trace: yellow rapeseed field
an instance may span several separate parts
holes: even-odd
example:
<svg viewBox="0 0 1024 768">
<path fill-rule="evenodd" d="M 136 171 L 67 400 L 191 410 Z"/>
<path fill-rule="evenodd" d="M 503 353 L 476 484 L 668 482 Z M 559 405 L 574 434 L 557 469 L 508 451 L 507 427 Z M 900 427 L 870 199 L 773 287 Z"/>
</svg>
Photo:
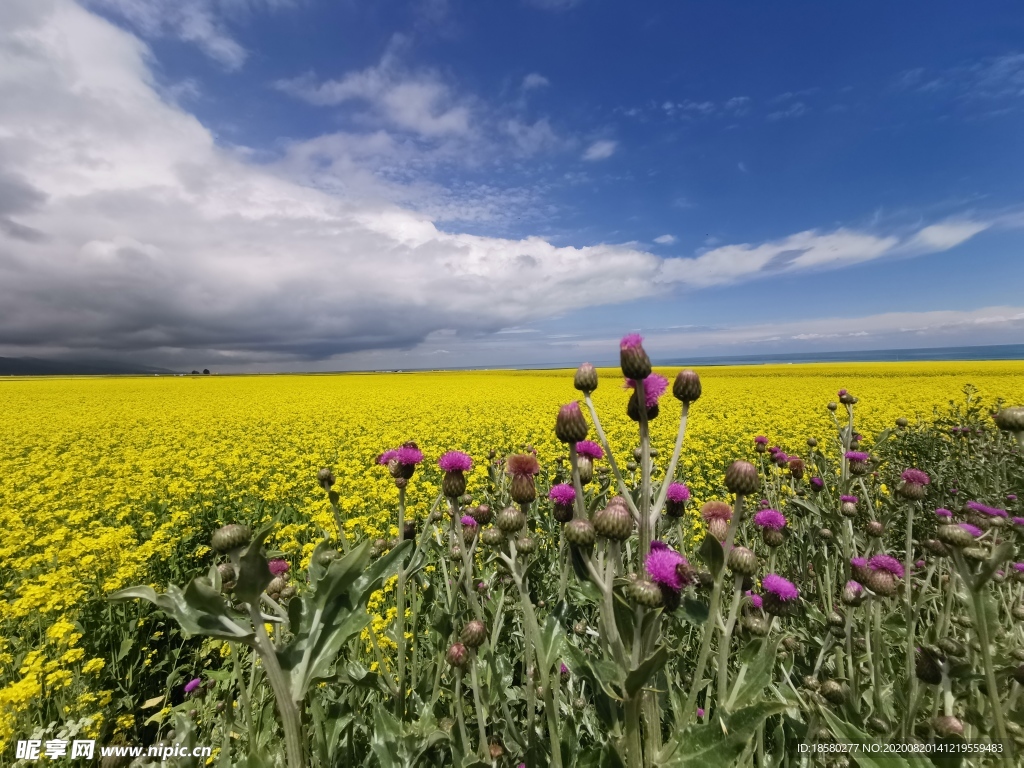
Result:
<svg viewBox="0 0 1024 768">
<path fill-rule="evenodd" d="M 502 454 L 531 443 L 548 466 L 562 452 L 552 433 L 557 406 L 576 398 L 571 371 L 526 371 L 237 377 L 24 379 L 0 381 L 0 748 L 28 726 L 87 717 L 91 729 L 125 714 L 104 670 L 112 659 L 87 655 L 83 614 L 106 593 L 135 583 L 180 582 L 213 560 L 198 535 L 218 522 L 251 521 L 287 508 L 293 522 L 279 528 L 272 544 L 299 563 L 323 528 L 333 529 L 332 511 L 314 476 L 321 466 L 332 466 L 350 534 L 373 537 L 393 536 L 397 490 L 374 460 L 380 452 L 412 438 L 426 454 L 425 466 L 408 488 L 412 517 L 425 516 L 440 487 L 436 458 L 449 448 L 465 451 L 476 459 L 468 490 L 483 484 L 490 449 Z M 682 473 L 699 501 L 717 493 L 723 466 L 732 459 L 750 454 L 753 435 L 764 434 L 787 451 L 801 451 L 806 437 L 833 435 L 826 404 L 842 386 L 859 396 L 858 426 L 866 436 L 899 418 L 929 419 L 972 383 L 986 399 L 1024 402 L 1024 362 L 782 365 L 700 369 L 705 393 L 692 412 Z M 626 417 L 621 375 L 607 370 L 594 397 L 614 448 L 623 455 L 635 446 L 635 427 Z M 667 396 L 652 430 L 656 447 L 669 454 L 679 415 L 679 403 Z"/>
</svg>

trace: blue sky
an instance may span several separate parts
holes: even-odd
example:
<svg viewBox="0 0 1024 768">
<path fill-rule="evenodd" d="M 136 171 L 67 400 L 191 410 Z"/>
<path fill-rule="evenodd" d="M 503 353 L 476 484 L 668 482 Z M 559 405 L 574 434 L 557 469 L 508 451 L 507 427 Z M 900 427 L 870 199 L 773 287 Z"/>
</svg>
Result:
<svg viewBox="0 0 1024 768">
<path fill-rule="evenodd" d="M 121 357 L 178 368 L 273 370 L 567 363 L 613 357 L 617 336 L 639 329 L 656 357 L 1024 342 L 1024 143 L 1024 9 L 1011 2 L 717 3 L 566 1 L 91 0 L 12 0 L 0 14 L 0 51 L 12 65 L 0 81 L 0 240 L 1 354 Z"/>
</svg>

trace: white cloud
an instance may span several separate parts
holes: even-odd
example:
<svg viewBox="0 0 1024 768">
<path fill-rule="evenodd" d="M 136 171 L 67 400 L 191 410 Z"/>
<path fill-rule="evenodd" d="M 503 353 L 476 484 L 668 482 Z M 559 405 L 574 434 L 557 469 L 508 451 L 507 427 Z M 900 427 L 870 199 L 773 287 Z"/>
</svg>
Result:
<svg viewBox="0 0 1024 768">
<path fill-rule="evenodd" d="M 617 142 L 610 140 L 599 140 L 592 143 L 586 150 L 583 155 L 583 160 L 594 161 L 606 159 L 612 156 L 615 152 L 617 148 Z"/>
<path fill-rule="evenodd" d="M 767 119 L 771 121 L 775 121 L 792 118 L 798 118 L 804 116 L 809 110 L 805 103 L 797 101 L 791 104 L 787 108 L 773 112 L 768 114 Z"/>
<path fill-rule="evenodd" d="M 654 242 L 658 244 L 665 245 L 670 245 L 675 243 L 678 239 L 673 235 L 669 234 L 665 234 L 654 238 Z"/>
<path fill-rule="evenodd" d="M 452 90 L 437 73 L 427 70 L 411 72 L 401 67 L 394 45 L 383 57 L 378 65 L 344 75 L 340 78 L 321 82 L 311 73 L 290 79 L 278 80 L 273 84 L 277 89 L 315 105 L 334 106 L 353 101 L 366 105 L 374 116 L 387 125 L 426 137 L 434 138 L 447 135 L 467 135 L 471 128 L 471 111 L 468 105 L 459 102 Z"/>
<path fill-rule="evenodd" d="M 523 78 L 522 88 L 525 90 L 529 90 L 541 88 L 550 85 L 550 81 L 544 76 L 538 73 L 530 73 Z"/>
<path fill-rule="evenodd" d="M 722 246 L 692 258 L 663 259 L 625 244 L 560 248 L 538 237 L 511 239 L 463 234 L 438 227 L 448 207 L 467 209 L 475 197 L 481 217 L 506 203 L 507 190 L 419 188 L 402 176 L 402 167 L 422 160 L 422 146 L 383 131 L 360 135 L 339 133 L 292 145 L 278 163 L 253 163 L 244 151 L 222 148 L 195 117 L 154 88 L 150 52 L 139 39 L 68 0 L 8 0 L 0 5 L 0 227 L 0 354 L 136 354 L 143 361 L 191 370 L 199 357 L 205 364 L 318 360 L 358 350 L 369 361 L 376 350 L 396 350 L 443 338 L 444 349 L 453 350 L 452 340 L 514 328 L 580 308 L 642 299 L 681 285 L 714 285 L 787 271 L 837 267 L 911 250 L 941 249 L 969 237 L 972 219 L 943 222 L 898 237 L 843 230 L 799 233 L 770 243 Z M 363 73 L 341 89 L 344 94 L 380 93 L 374 82 L 390 83 L 386 72 Z M 434 210 L 417 212 L 391 201 L 403 194 L 430 200 Z M 359 163 L 366 158 L 398 168 L 389 178 L 370 173 Z M 310 170 L 327 163 L 334 188 Z M 440 140 L 432 151 L 448 152 Z"/>
</svg>

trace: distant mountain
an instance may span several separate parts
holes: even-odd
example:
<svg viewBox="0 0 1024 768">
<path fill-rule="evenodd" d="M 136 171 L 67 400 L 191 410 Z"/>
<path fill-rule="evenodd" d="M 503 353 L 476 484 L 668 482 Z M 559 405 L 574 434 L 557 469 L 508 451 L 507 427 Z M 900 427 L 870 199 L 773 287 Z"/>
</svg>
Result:
<svg viewBox="0 0 1024 768">
<path fill-rule="evenodd" d="M 26 357 L 16 358 L 0 358 L 0 376 L 76 375 L 156 374 L 171 374 L 176 372 L 171 370 L 129 363 L 95 360 L 49 360 Z"/>
</svg>

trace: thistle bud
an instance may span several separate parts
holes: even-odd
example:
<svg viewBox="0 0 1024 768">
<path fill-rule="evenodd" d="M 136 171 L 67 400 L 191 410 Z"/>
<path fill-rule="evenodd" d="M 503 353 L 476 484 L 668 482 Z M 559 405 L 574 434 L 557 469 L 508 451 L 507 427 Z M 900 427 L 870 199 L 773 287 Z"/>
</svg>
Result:
<svg viewBox="0 0 1024 768">
<path fill-rule="evenodd" d="M 708 523 L 708 533 L 720 542 L 724 541 L 728 533 L 729 521 L 721 518 L 712 518 Z"/>
<path fill-rule="evenodd" d="M 270 582 L 265 591 L 267 595 L 272 596 L 281 592 L 285 587 L 288 584 L 282 576 L 276 576 Z"/>
<path fill-rule="evenodd" d="M 848 693 L 847 687 L 835 680 L 826 680 L 821 684 L 820 691 L 821 695 L 832 704 L 841 705 L 846 701 Z"/>
<path fill-rule="evenodd" d="M 805 472 L 805 464 L 803 460 L 798 457 L 791 457 L 788 461 L 788 466 L 791 476 L 798 481 L 803 479 Z"/>
<path fill-rule="evenodd" d="M 934 555 L 940 557 L 949 556 L 950 553 L 948 547 L 940 541 L 936 539 L 927 539 L 923 544 L 925 550 Z"/>
<path fill-rule="evenodd" d="M 502 531 L 495 527 L 491 527 L 483 530 L 480 537 L 483 544 L 492 547 L 500 546 L 504 540 L 505 537 Z"/>
<path fill-rule="evenodd" d="M 961 658 L 965 656 L 967 652 L 966 647 L 961 643 L 950 637 L 944 637 L 937 641 L 937 646 L 941 651 L 949 656 L 957 658 Z"/>
<path fill-rule="evenodd" d="M 697 373 L 688 369 L 679 372 L 676 377 L 673 384 L 673 394 L 676 398 L 685 403 L 691 403 L 699 399 L 702 391 L 700 379 Z"/>
<path fill-rule="evenodd" d="M 840 508 L 841 513 L 845 516 L 850 517 L 855 517 L 857 514 L 857 507 L 856 503 L 850 502 L 842 502 Z"/>
<path fill-rule="evenodd" d="M 867 534 L 872 537 L 877 538 L 881 537 L 884 533 L 884 527 L 882 523 L 876 520 L 871 520 L 866 524 L 865 529 Z"/>
<path fill-rule="evenodd" d="M 639 398 L 635 389 L 627 402 L 627 416 L 635 422 L 639 422 L 641 417 Z M 654 419 L 660 414 L 660 408 L 657 402 L 645 407 L 646 417 L 649 421 Z"/>
<path fill-rule="evenodd" d="M 1024 407 L 1018 406 L 1012 406 L 1001 410 L 994 414 L 993 418 L 998 428 L 1005 431 L 1018 432 L 1024 431 Z"/>
<path fill-rule="evenodd" d="M 896 420 L 896 426 L 900 429 L 904 429 L 908 426 L 909 422 L 905 417 L 901 417 Z"/>
<path fill-rule="evenodd" d="M 867 586 L 875 593 L 881 596 L 888 597 L 894 595 L 896 590 L 895 576 L 887 571 L 881 570 L 871 570 L 867 575 Z"/>
<path fill-rule="evenodd" d="M 577 466 L 581 485 L 586 485 L 593 481 L 594 466 L 592 457 L 587 456 L 578 456 L 577 461 Z"/>
<path fill-rule="evenodd" d="M 828 617 L 829 626 L 834 629 L 841 630 L 845 628 L 845 617 L 837 611 L 832 611 Z"/>
<path fill-rule="evenodd" d="M 217 530 L 211 538 L 211 548 L 220 553 L 227 553 L 247 546 L 251 539 L 251 531 L 247 526 L 236 524 L 228 524 Z"/>
<path fill-rule="evenodd" d="M 784 543 L 785 537 L 782 531 L 771 528 L 762 528 L 761 531 L 762 539 L 767 546 L 774 548 L 781 546 Z"/>
<path fill-rule="evenodd" d="M 461 642 L 468 648 L 476 648 L 482 645 L 487 638 L 487 630 L 485 625 L 482 621 L 476 620 L 472 620 L 465 625 L 460 635 Z"/>
<path fill-rule="evenodd" d="M 620 341 L 620 366 L 625 377 L 636 380 L 642 380 L 651 374 L 652 370 L 651 362 L 642 345 L 642 338 L 637 334 L 629 334 Z"/>
<path fill-rule="evenodd" d="M 817 447 L 818 441 L 813 437 L 809 437 L 806 441 L 807 446 L 811 448 Z"/>
<path fill-rule="evenodd" d="M 525 513 L 514 507 L 508 507 L 497 514 L 495 525 L 502 531 L 507 534 L 514 533 L 522 528 L 525 524 Z"/>
<path fill-rule="evenodd" d="M 945 739 L 964 736 L 964 727 L 961 721 L 957 717 L 943 715 L 936 717 L 933 721 L 933 726 L 937 735 Z"/>
<path fill-rule="evenodd" d="M 516 547 L 518 552 L 524 555 L 529 555 L 535 552 L 537 548 L 537 541 L 532 536 L 525 535 L 518 538 L 516 542 Z"/>
<path fill-rule="evenodd" d="M 958 525 L 940 525 L 936 532 L 936 537 L 943 543 L 951 547 L 958 548 L 970 547 L 974 541 L 974 537 L 967 531 L 962 528 Z"/>
<path fill-rule="evenodd" d="M 463 472 L 458 470 L 445 471 L 442 478 L 442 490 L 445 496 L 451 499 L 457 499 L 465 493 L 467 482 Z"/>
<path fill-rule="evenodd" d="M 633 527 L 633 520 L 628 508 L 621 504 L 610 504 L 605 508 L 597 511 L 593 518 L 593 527 L 598 536 L 618 541 L 624 541 L 631 535 Z"/>
<path fill-rule="evenodd" d="M 561 407 L 557 416 L 555 428 L 556 436 L 561 442 L 568 443 L 580 442 L 586 438 L 588 429 L 578 402 L 574 401 Z"/>
<path fill-rule="evenodd" d="M 596 540 L 596 532 L 594 527 L 587 519 L 574 519 L 565 525 L 564 530 L 566 540 L 578 547 L 585 548 L 593 546 Z"/>
<path fill-rule="evenodd" d="M 318 483 L 324 490 L 328 490 L 335 484 L 336 479 L 331 470 L 325 467 L 319 470 L 317 476 Z"/>
<path fill-rule="evenodd" d="M 467 510 L 467 511 L 470 516 L 474 518 L 479 525 L 484 526 L 490 523 L 493 518 L 493 514 L 489 505 L 482 504 Z"/>
<path fill-rule="evenodd" d="M 750 495 L 756 493 L 760 486 L 760 479 L 756 468 L 747 461 L 734 461 L 725 471 L 725 485 L 729 491 L 738 495 Z"/>
<path fill-rule="evenodd" d="M 842 389 L 838 391 L 839 402 L 846 405 L 851 405 L 856 403 L 857 399 L 846 390 Z"/>
<path fill-rule="evenodd" d="M 403 541 L 415 541 L 417 534 L 416 522 L 410 521 L 404 523 L 401 537 Z"/>
<path fill-rule="evenodd" d="M 460 670 L 465 668 L 469 660 L 469 653 L 465 645 L 461 643 L 454 643 L 448 650 L 446 654 L 446 661 L 452 667 Z"/>
<path fill-rule="evenodd" d="M 516 474 L 512 476 L 510 487 L 510 496 L 517 504 L 528 504 L 532 502 L 536 499 L 536 489 L 534 479 L 532 475 L 524 474 Z"/>
<path fill-rule="evenodd" d="M 755 616 L 745 616 L 743 622 L 743 626 L 747 631 L 756 636 L 763 636 L 767 634 L 769 628 L 767 622 L 762 618 Z"/>
<path fill-rule="evenodd" d="M 834 412 L 836 411 L 838 407 L 836 403 L 834 402 L 829 402 L 827 405 L 827 409 L 830 411 Z"/>
<path fill-rule="evenodd" d="M 935 653 L 927 648 L 917 648 L 915 658 L 915 672 L 918 679 L 927 684 L 934 685 L 939 685 L 942 681 L 942 675 L 939 660 Z"/>
<path fill-rule="evenodd" d="M 658 585 L 651 581 L 644 579 L 639 579 L 630 585 L 628 591 L 629 595 L 634 601 L 643 606 L 649 608 L 655 608 L 660 607 L 663 603 L 663 596 L 662 591 Z"/>
<path fill-rule="evenodd" d="M 818 532 L 818 536 L 824 541 L 830 541 L 833 539 L 833 535 L 832 531 L 828 528 L 821 528 Z"/>
<path fill-rule="evenodd" d="M 596 370 L 590 363 L 583 363 L 577 370 L 574 379 L 574 387 L 585 394 L 589 394 L 596 390 L 598 386 L 598 378 Z"/>
<path fill-rule="evenodd" d="M 758 563 L 756 555 L 750 549 L 740 546 L 736 546 L 731 549 L 728 556 L 728 567 L 735 573 L 745 576 L 752 576 L 757 573 Z"/>
<path fill-rule="evenodd" d="M 222 591 L 228 592 L 234 588 L 237 577 L 237 573 L 232 563 L 221 563 L 217 567 L 221 579 Z"/>
<path fill-rule="evenodd" d="M 864 590 L 862 585 L 856 581 L 849 581 L 844 587 L 841 597 L 841 601 L 845 605 L 853 607 L 858 606 L 863 602 L 864 596 Z"/>
</svg>

